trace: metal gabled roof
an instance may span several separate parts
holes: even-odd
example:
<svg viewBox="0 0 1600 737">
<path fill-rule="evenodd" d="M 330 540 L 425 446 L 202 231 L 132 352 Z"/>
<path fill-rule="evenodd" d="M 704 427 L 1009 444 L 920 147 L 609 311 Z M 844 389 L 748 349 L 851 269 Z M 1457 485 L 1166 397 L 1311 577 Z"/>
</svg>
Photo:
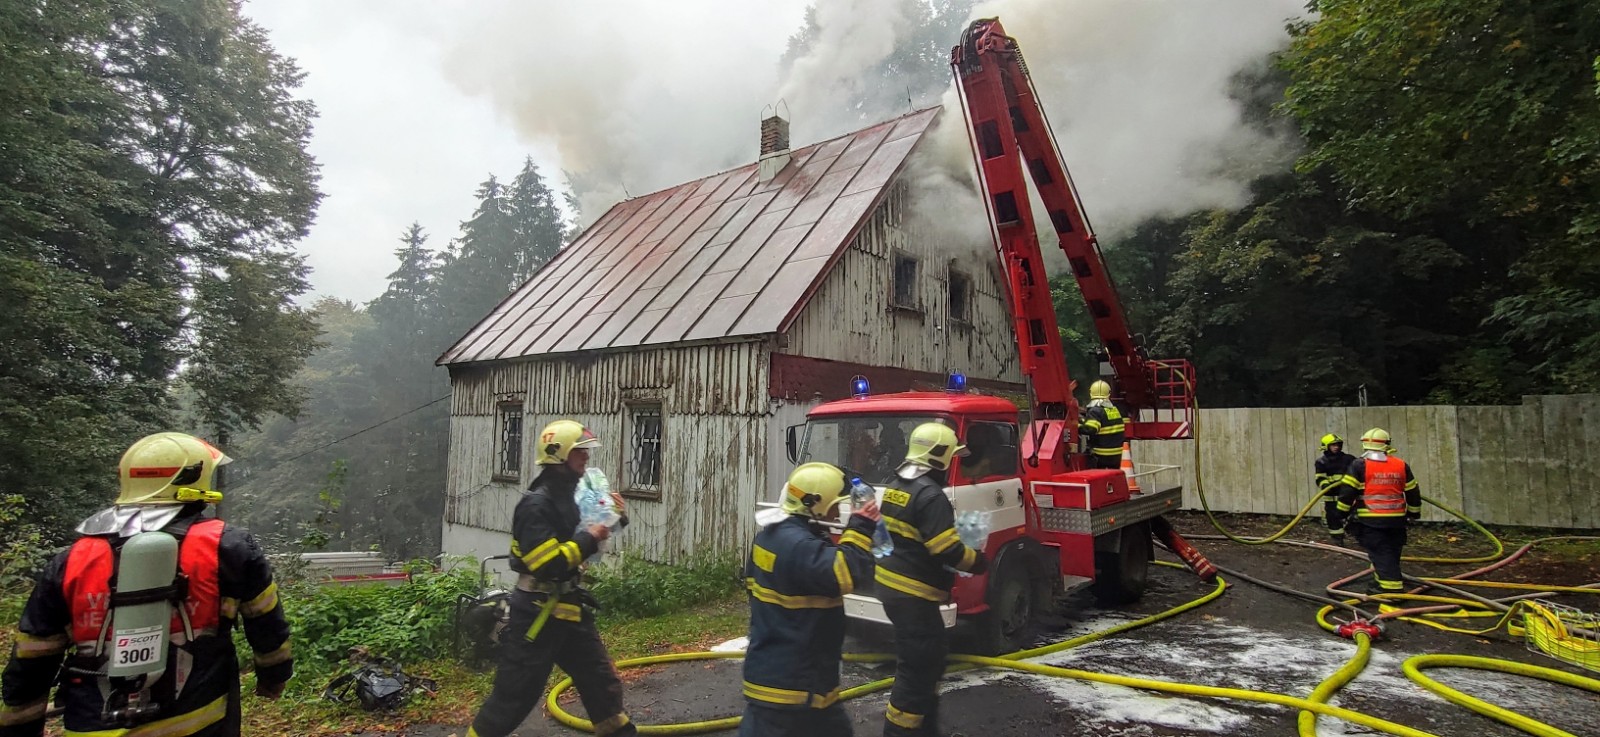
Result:
<svg viewBox="0 0 1600 737">
<path fill-rule="evenodd" d="M 656 345 L 781 332 L 797 314 L 875 208 L 938 112 L 933 107 L 792 152 L 792 160 L 773 180 L 761 183 L 755 163 L 617 204 L 480 321 L 438 359 L 439 366 L 579 351 Z"/>
</svg>

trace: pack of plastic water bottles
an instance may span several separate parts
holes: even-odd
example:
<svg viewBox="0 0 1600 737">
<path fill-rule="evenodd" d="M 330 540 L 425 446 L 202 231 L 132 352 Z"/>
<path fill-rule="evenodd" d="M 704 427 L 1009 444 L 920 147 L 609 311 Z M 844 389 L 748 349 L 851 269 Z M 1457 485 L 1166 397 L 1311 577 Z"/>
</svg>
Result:
<svg viewBox="0 0 1600 737">
<path fill-rule="evenodd" d="M 611 488 L 605 475 L 598 468 L 588 468 L 579 483 L 576 492 L 576 499 L 580 514 L 578 530 L 583 530 L 592 525 L 599 524 L 609 527 L 615 533 L 622 516 L 615 510 L 615 503 L 611 496 Z M 600 542 L 599 551 L 609 550 L 610 540 Z M 595 562 L 601 556 L 599 552 L 588 561 Z"/>
</svg>

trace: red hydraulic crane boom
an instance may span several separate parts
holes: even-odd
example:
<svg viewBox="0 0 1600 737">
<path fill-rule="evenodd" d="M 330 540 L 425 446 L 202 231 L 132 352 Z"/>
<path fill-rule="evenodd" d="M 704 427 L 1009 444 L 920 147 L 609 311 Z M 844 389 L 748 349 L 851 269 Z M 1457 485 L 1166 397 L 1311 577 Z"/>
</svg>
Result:
<svg viewBox="0 0 1600 737">
<path fill-rule="evenodd" d="M 996 18 L 974 21 L 952 52 L 951 62 L 959 87 L 1010 300 L 1024 374 L 1031 386 L 1033 419 L 1062 427 L 1049 440 L 1063 442 L 1076 432 L 1078 408 L 1062 347 L 1023 169 L 1024 162 L 1088 308 L 1111 368 L 1114 395 L 1128 417 L 1129 439 L 1178 439 L 1192 437 L 1193 367 L 1187 360 L 1148 360 L 1133 337 L 1083 207 L 1059 153 L 1016 41 L 1007 35 Z M 1036 428 L 1035 448 L 1054 456 L 1043 441 L 1044 432 Z"/>
</svg>

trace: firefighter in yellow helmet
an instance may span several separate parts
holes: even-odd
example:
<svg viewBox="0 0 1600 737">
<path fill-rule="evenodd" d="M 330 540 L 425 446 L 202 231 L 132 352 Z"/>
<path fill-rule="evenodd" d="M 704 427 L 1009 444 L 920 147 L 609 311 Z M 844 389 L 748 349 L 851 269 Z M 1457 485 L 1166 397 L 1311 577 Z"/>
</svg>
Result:
<svg viewBox="0 0 1600 737">
<path fill-rule="evenodd" d="M 1400 563 L 1409 521 L 1421 517 L 1421 492 L 1409 464 L 1388 452 L 1391 447 L 1391 435 L 1381 428 L 1372 428 L 1361 436 L 1363 455 L 1352 461 L 1337 487 L 1336 522 L 1347 529 L 1367 552 L 1373 567 L 1375 579 L 1368 587 L 1369 593 L 1399 593 L 1405 589 Z"/>
<path fill-rule="evenodd" d="M 1341 525 L 1335 525 L 1336 514 L 1337 494 L 1342 480 L 1355 457 L 1343 451 L 1344 439 L 1336 433 L 1327 433 L 1320 438 L 1319 448 L 1323 453 L 1314 461 L 1314 479 L 1323 499 L 1325 523 L 1334 541 L 1342 544 L 1345 532 Z"/>
<path fill-rule="evenodd" d="M 948 643 L 939 607 L 949 600 L 956 572 L 983 573 L 988 563 L 982 551 L 967 547 L 957 536 L 953 507 L 944 490 L 952 460 L 967 453 L 951 426 L 931 421 L 915 428 L 909 438 L 907 455 L 882 497 L 881 514 L 894 544 L 892 552 L 878 561 L 875 577 L 877 595 L 894 627 L 897 652 L 896 678 L 886 711 L 885 735 L 939 735 L 937 682 L 943 673 Z"/>
<path fill-rule="evenodd" d="M 1120 469 L 1123 446 L 1126 436 L 1124 419 L 1119 410 L 1110 400 L 1111 388 L 1106 381 L 1094 381 L 1090 387 L 1090 403 L 1082 409 L 1079 427 L 1080 437 L 1088 441 L 1088 467 L 1095 469 Z"/>
<path fill-rule="evenodd" d="M 187 434 L 164 431 L 138 440 L 124 453 L 119 464 L 119 494 L 114 505 L 85 519 L 76 529 L 82 536 L 45 566 L 24 610 L 0 690 L 0 736 L 37 737 L 44 735 L 46 700 L 60 673 L 58 695 L 67 734 L 168 734 L 201 737 L 240 736 L 240 673 L 232 632 L 240 618 L 254 658 L 257 695 L 277 699 L 293 672 L 289 630 L 265 554 L 248 532 L 206 514 L 208 504 L 222 499 L 213 486 L 217 469 L 231 460 L 211 444 Z"/>
<path fill-rule="evenodd" d="M 879 511 L 872 500 L 854 510 L 836 546 L 820 524 L 846 492 L 847 480 L 841 469 L 826 463 L 806 463 L 793 470 L 784 486 L 780 503 L 783 516 L 760 527 L 744 567 L 751 611 L 749 641 L 744 661 L 743 693 L 747 703 L 739 733 L 751 737 L 780 737 L 784 735 L 851 735 L 851 722 L 838 701 L 841 655 L 846 623 L 842 597 L 866 581 L 873 568 L 871 538 Z"/>
<path fill-rule="evenodd" d="M 538 703 L 553 666 L 560 666 L 573 680 L 597 735 L 634 735 L 637 730 L 623 709 L 623 686 L 595 626 L 591 596 L 578 586 L 581 562 L 598 551 L 599 543 L 609 537 L 611 529 L 598 523 L 578 530 L 581 518 L 575 492 L 588 464 L 591 450 L 601 447 L 599 439 L 577 421 L 559 420 L 548 424 L 535 440 L 535 458 L 540 470 L 513 512 L 510 567 L 519 577 L 510 597 L 510 619 L 499 644 L 498 665 L 492 691 L 468 731 L 468 737 L 505 737 L 518 727 Z"/>
</svg>

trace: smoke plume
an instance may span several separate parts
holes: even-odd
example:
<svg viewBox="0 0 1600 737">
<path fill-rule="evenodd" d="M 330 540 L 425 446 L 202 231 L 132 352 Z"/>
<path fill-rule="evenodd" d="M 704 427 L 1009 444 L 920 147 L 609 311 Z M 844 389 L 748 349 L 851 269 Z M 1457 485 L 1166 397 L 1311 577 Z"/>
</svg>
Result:
<svg viewBox="0 0 1600 737">
<path fill-rule="evenodd" d="M 464 89 L 488 97 L 530 143 L 554 144 L 589 222 L 625 194 L 640 195 L 755 160 L 760 110 L 781 98 L 788 103 L 797 148 L 906 111 L 905 89 L 867 75 L 898 49 L 916 40 L 902 0 L 816 0 L 810 46 L 781 72 L 779 62 L 790 36 L 802 29 L 804 0 L 705 0 L 679 3 L 623 2 L 562 5 L 509 2 L 482 7 L 451 55 L 449 74 Z M 994 0 L 975 7 L 972 17 L 998 16 L 1019 42 L 1092 222 L 1103 237 L 1111 237 L 1149 217 L 1244 204 L 1247 183 L 1256 176 L 1288 165 L 1290 144 L 1242 122 L 1240 104 L 1228 94 L 1236 75 L 1286 44 L 1285 21 L 1305 14 L 1303 0 L 1183 0 Z M 914 176 L 936 173 L 942 191 L 970 177 L 970 155 L 953 96 L 946 93 L 944 123 L 927 143 Z M 841 103 L 864 90 L 884 90 L 885 99 L 858 107 Z M 980 223 L 967 228 L 984 239 L 988 230 Z"/>
</svg>

